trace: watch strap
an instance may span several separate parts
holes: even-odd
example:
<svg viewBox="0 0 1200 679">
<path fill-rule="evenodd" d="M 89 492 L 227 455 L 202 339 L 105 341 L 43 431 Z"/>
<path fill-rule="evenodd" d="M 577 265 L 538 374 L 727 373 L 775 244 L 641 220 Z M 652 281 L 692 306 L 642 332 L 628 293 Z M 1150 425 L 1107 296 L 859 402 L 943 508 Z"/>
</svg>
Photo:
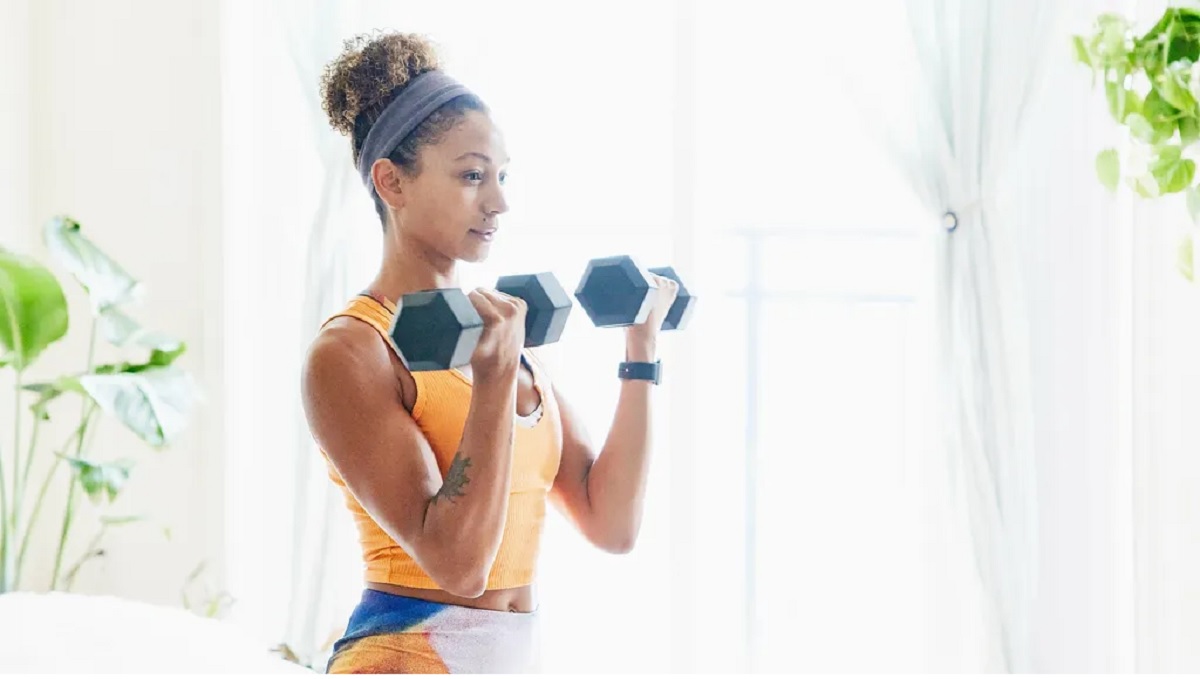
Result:
<svg viewBox="0 0 1200 679">
<path fill-rule="evenodd" d="M 661 380 L 661 361 L 649 362 L 633 362 L 627 361 L 619 364 L 618 371 L 618 377 L 623 380 L 646 380 L 658 385 Z"/>
</svg>

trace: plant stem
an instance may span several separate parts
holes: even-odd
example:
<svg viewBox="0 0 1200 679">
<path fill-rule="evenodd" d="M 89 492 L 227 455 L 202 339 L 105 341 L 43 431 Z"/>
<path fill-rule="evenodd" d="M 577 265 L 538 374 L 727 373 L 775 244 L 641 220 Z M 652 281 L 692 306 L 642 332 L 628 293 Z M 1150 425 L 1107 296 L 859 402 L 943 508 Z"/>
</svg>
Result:
<svg viewBox="0 0 1200 679">
<path fill-rule="evenodd" d="M 19 511 L 20 501 L 19 496 L 20 462 L 21 436 L 21 399 L 23 383 L 23 369 L 18 369 L 16 373 L 14 393 L 14 441 L 12 449 L 12 471 L 13 475 L 12 486 L 12 502 L 9 517 L 12 524 L 10 530 L 15 530 L 16 517 Z"/>
<path fill-rule="evenodd" d="M 93 558 L 104 555 L 104 550 L 98 547 L 104 536 L 108 526 L 102 525 L 98 533 L 89 544 L 84 553 L 68 572 L 65 576 L 65 589 L 68 591 L 73 587 L 75 579 L 79 571 L 85 563 Z"/>
<path fill-rule="evenodd" d="M 40 488 L 29 517 L 16 559 L 16 573 L 14 579 L 14 586 L 19 586 L 22 574 L 25 557 L 33 531 L 49 486 L 61 462 L 61 458 L 56 457 L 49 470 Z"/>
<path fill-rule="evenodd" d="M 16 537 L 21 526 L 21 513 L 25 506 L 25 499 L 32 467 L 34 452 L 36 448 L 40 427 L 41 419 L 36 413 L 31 433 L 26 456 L 24 469 L 19 478 L 19 487 L 16 477 L 14 481 L 12 520 L 12 534 L 15 545 Z M 16 574 L 14 580 L 14 586 L 19 585 L 19 574 L 21 570 L 21 561 L 19 555 L 14 567 Z M 14 475 L 16 470 L 14 465 Z"/>
<path fill-rule="evenodd" d="M 59 449 L 55 451 L 54 460 L 41 485 L 31 513 L 26 523 L 24 535 L 21 540 L 21 545 L 16 557 L 16 574 L 14 580 L 14 586 L 19 586 L 22 575 L 25 558 L 32 534 L 45 499 L 49 487 L 62 460 L 61 456 L 75 441 L 76 437 L 84 436 L 96 406 L 93 402 L 84 420 L 66 440 Z"/>
<path fill-rule="evenodd" d="M 7 493 L 7 485 L 4 473 L 4 456 L 0 453 L 0 593 L 8 592 L 14 587 L 11 580 L 12 574 L 9 567 L 9 544 L 12 540 L 12 532 L 16 527 L 10 528 L 15 523 L 12 519 L 9 508 Z M 20 411 L 19 399 L 21 383 L 21 371 L 17 370 L 15 395 L 16 415 L 14 419 L 16 426 L 16 441 L 12 453 L 14 461 L 14 485 L 16 481 L 16 468 L 19 456 L 19 433 Z"/>
<path fill-rule="evenodd" d="M 100 318 L 93 316 L 91 319 L 91 336 L 88 340 L 88 367 L 85 372 L 91 372 L 91 368 L 94 368 L 96 364 L 96 327 L 100 322 Z M 80 411 L 79 416 L 81 420 L 88 412 L 88 405 L 92 403 L 90 398 L 84 398 L 83 407 Z M 80 447 L 83 445 L 83 437 L 79 437 Z"/>
<path fill-rule="evenodd" d="M 12 450 L 12 495 L 10 504 L 3 474 L 3 461 L 0 457 L 0 515 L 0 521 L 8 521 L 7 526 L 1 526 L 3 534 L 0 538 L 0 592 L 12 590 L 16 587 L 14 555 L 15 539 L 21 502 L 18 487 L 20 478 L 21 412 L 21 398 L 23 383 L 24 367 L 16 369 L 14 388 L 14 440 Z"/>
<path fill-rule="evenodd" d="M 75 502 L 78 484 L 72 476 L 70 483 L 66 507 L 64 511 L 63 521 L 56 553 L 51 579 L 51 589 L 58 589 L 58 580 L 68 536 L 74 517 Z"/>
<path fill-rule="evenodd" d="M 0 453 L 0 528 L 4 529 L 0 533 L 0 594 L 7 592 L 11 589 L 8 578 L 8 568 L 7 570 L 9 533 L 4 524 L 8 521 L 7 501 L 6 492 L 4 488 L 5 482 L 3 470 L 3 457 Z"/>
<path fill-rule="evenodd" d="M 67 504 L 64 513 L 62 526 L 51 579 L 51 589 L 57 589 L 64 552 L 74 518 L 75 503 L 79 485 L 72 476 L 68 492 Z M 82 459 L 87 420 L 89 414 L 88 407 L 91 402 L 90 397 L 85 396 L 81 416 L 84 432 L 77 438 L 76 458 Z M 98 317 L 92 317 L 87 365 L 87 373 L 93 370 L 98 321 Z"/>
<path fill-rule="evenodd" d="M 41 417 L 35 415 L 31 438 L 27 450 L 24 469 L 21 481 L 21 494 L 15 501 L 18 506 L 21 506 L 22 499 L 28 486 L 28 481 L 31 474 L 32 463 L 41 423 Z"/>
</svg>

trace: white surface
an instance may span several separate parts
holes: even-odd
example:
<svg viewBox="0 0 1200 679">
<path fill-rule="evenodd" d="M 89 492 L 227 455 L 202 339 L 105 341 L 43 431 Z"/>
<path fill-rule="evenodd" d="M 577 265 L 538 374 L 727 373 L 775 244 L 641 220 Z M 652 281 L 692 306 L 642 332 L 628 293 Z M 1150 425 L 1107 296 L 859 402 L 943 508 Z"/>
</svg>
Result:
<svg viewBox="0 0 1200 679">
<path fill-rule="evenodd" d="M 19 672 L 60 672 L 121 673 L 125 672 L 311 674 L 306 668 L 285 661 L 268 652 L 266 645 L 254 643 L 232 625 L 200 617 L 181 609 L 158 606 L 114 597 L 58 593 L 41 594 L 15 593 L 0 596 L 0 674 Z"/>
</svg>

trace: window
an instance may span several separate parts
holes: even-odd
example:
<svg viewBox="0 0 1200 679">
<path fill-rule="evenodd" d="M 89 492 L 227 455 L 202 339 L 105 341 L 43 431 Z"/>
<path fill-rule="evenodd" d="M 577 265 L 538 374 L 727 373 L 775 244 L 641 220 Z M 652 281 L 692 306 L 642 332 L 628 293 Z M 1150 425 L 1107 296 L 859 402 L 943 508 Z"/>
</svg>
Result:
<svg viewBox="0 0 1200 679">
<path fill-rule="evenodd" d="M 590 548 L 556 512 L 549 515 L 540 579 L 546 671 L 808 671 L 923 667 L 923 619 L 937 615 L 936 581 L 923 566 L 921 441 L 930 371 L 921 364 L 920 277 L 925 249 L 916 229 L 927 218 L 881 150 L 859 132 L 835 70 L 815 67 L 843 49 L 825 25 L 844 19 L 826 2 L 797 21 L 784 2 L 429 3 L 365 1 L 354 5 L 359 31 L 385 27 L 428 34 L 442 45 L 449 69 L 488 100 L 503 128 L 512 159 L 507 192 L 511 208 L 489 262 L 466 270 L 463 286 L 491 285 L 500 273 L 552 270 L 570 291 L 591 257 L 627 252 L 647 266 L 686 263 L 681 273 L 701 304 L 688 331 L 661 340 L 667 374 L 655 420 L 655 452 L 641 541 L 632 555 L 614 557 Z M 562 341 L 547 351 L 558 385 L 585 416 L 594 444 L 603 445 L 619 388 L 613 374 L 622 352 L 622 331 L 594 329 L 577 308 Z M 345 216 L 357 263 L 346 275 L 347 292 L 358 289 L 376 272 L 379 234 L 366 195 L 357 191 Z M 254 359 L 260 352 L 240 355 L 232 383 L 293 378 L 283 367 L 268 377 Z M 272 522 L 238 530 L 246 564 L 260 563 L 272 549 L 255 540 Z M 243 477 L 231 490 L 233 512 L 249 507 L 257 485 Z M 352 606 L 360 583 L 349 575 L 329 581 Z M 237 460 L 261 478 L 267 462 Z M 244 411 L 234 430 L 253 431 Z M 243 590 L 258 583 L 242 573 Z"/>
<path fill-rule="evenodd" d="M 731 539 L 705 541 L 724 557 L 708 561 L 701 582 L 731 584 L 732 596 L 709 613 L 713 620 L 739 620 L 751 655 L 730 657 L 719 643 L 721 632 L 702 633 L 695 649 L 712 657 L 692 664 L 782 672 L 861 671 L 923 667 L 922 581 L 919 450 L 929 373 L 922 364 L 919 298 L 923 242 L 916 234 L 926 215 L 879 145 L 866 134 L 835 63 L 859 41 L 871 43 L 870 26 L 848 20 L 828 2 L 794 17 L 778 2 L 701 3 L 695 17 L 696 144 L 700 158 L 696 196 L 707 285 L 729 296 L 718 305 L 706 300 L 709 325 L 700 338 L 713 378 L 695 420 L 721 432 L 697 438 L 720 442 L 704 452 L 697 483 L 697 522 L 703 533 Z M 728 488 L 737 502 L 712 502 Z"/>
</svg>

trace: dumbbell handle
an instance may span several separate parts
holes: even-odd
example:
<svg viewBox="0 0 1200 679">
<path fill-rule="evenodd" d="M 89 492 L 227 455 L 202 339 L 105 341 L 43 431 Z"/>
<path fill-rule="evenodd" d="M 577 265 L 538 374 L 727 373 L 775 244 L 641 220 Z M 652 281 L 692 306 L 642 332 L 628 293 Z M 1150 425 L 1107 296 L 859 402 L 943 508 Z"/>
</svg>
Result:
<svg viewBox="0 0 1200 679">
<path fill-rule="evenodd" d="M 679 287 L 678 295 L 665 316 L 662 327 L 663 330 L 682 330 L 690 319 L 697 298 L 688 291 L 677 272 L 670 266 L 650 268 L 650 272 L 675 281 Z"/>
<path fill-rule="evenodd" d="M 571 300 L 552 272 L 546 271 L 540 273 L 500 276 L 495 287 L 497 291 L 523 299 L 526 305 L 525 347 L 540 346 L 557 342 L 565 328 L 566 322 L 573 306 Z"/>
</svg>

